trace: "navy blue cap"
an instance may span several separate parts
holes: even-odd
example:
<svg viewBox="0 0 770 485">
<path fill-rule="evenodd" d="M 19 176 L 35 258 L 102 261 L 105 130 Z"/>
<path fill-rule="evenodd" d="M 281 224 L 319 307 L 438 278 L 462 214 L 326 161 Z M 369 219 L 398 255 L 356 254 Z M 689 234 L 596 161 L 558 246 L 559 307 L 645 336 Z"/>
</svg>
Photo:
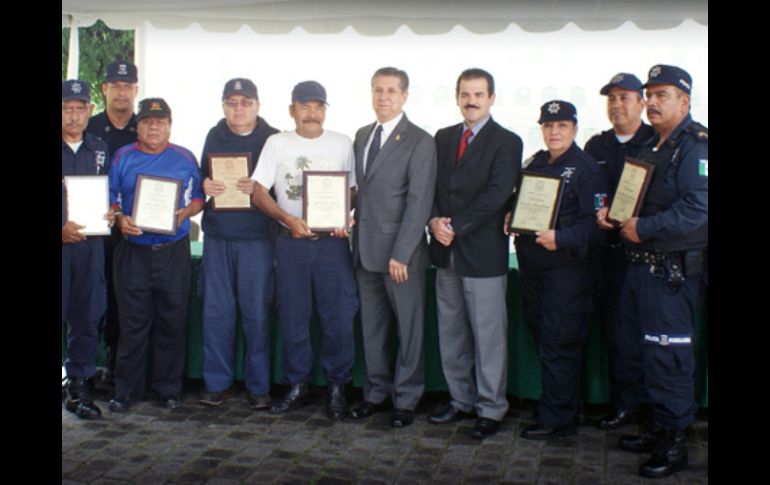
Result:
<svg viewBox="0 0 770 485">
<path fill-rule="evenodd" d="M 136 116 L 136 121 L 138 122 L 147 117 L 156 117 L 163 118 L 171 116 L 171 109 L 163 98 L 146 98 L 139 102 L 138 112 Z"/>
<path fill-rule="evenodd" d="M 118 60 L 109 64 L 106 71 L 105 82 L 121 82 L 138 83 L 137 68 L 134 64 L 127 61 Z"/>
<path fill-rule="evenodd" d="M 659 64 L 652 67 L 649 72 L 647 82 L 642 86 L 646 88 L 649 86 L 661 84 L 670 84 L 675 86 L 688 94 L 691 94 L 692 80 L 691 76 L 684 70 L 676 66 L 664 65 Z"/>
<path fill-rule="evenodd" d="M 249 98 L 253 98 L 258 99 L 258 94 L 256 85 L 250 80 L 246 78 L 235 78 L 228 81 L 225 85 L 223 92 L 222 99 L 223 101 L 233 95 L 239 94 Z"/>
<path fill-rule="evenodd" d="M 641 95 L 643 95 L 642 88 L 642 83 L 635 75 L 628 73 L 623 73 L 621 72 L 612 77 L 608 84 L 601 88 L 600 93 L 602 95 L 608 95 L 611 88 L 618 87 L 627 90 L 636 91 Z"/>
<path fill-rule="evenodd" d="M 540 124 L 553 121 L 572 121 L 577 123 L 577 114 L 575 106 L 568 102 L 560 100 L 553 100 L 545 103 L 541 108 L 541 113 L 538 122 Z"/>
<path fill-rule="evenodd" d="M 326 90 L 321 84 L 315 81 L 305 81 L 297 84 L 292 91 L 292 102 L 298 102 L 319 101 L 327 105 L 326 96 Z"/>
<path fill-rule="evenodd" d="M 79 100 L 90 104 L 90 92 L 88 84 L 86 82 L 78 80 L 67 80 L 62 82 L 62 101 L 73 100 Z"/>
</svg>

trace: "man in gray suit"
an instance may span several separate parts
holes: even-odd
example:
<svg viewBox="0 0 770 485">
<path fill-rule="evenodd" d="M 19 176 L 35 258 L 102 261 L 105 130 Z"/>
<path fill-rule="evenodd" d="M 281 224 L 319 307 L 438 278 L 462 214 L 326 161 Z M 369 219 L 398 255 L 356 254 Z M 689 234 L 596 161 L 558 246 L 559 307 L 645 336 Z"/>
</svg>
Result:
<svg viewBox="0 0 770 485">
<path fill-rule="evenodd" d="M 391 421 L 392 427 L 403 427 L 413 423 L 413 413 L 424 390 L 423 344 L 425 273 L 429 260 L 424 229 L 430 215 L 434 195 L 437 164 L 435 143 L 428 133 L 410 122 L 401 110 L 408 97 L 408 77 L 406 72 L 387 66 L 376 71 L 372 78 L 372 101 L 377 121 L 358 130 L 354 143 L 356 178 L 358 182 L 358 194 L 353 231 L 353 258 L 359 285 L 362 329 L 367 375 L 363 389 L 364 400 L 351 408 L 351 416 L 356 420 L 386 409 L 389 395 L 395 409 Z M 392 335 L 390 320 L 395 315 L 399 343 L 394 376 L 390 372 L 390 339 Z"/>
</svg>

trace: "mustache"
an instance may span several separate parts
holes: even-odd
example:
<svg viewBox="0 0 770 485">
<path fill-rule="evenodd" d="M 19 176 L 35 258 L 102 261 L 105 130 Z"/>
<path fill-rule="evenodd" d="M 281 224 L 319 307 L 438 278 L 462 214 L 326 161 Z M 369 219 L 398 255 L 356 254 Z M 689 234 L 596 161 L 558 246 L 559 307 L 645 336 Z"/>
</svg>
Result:
<svg viewBox="0 0 770 485">
<path fill-rule="evenodd" d="M 480 106 L 473 104 L 470 103 L 463 106 L 464 109 L 471 109 L 469 108 L 479 109 L 480 107 Z"/>
<path fill-rule="evenodd" d="M 647 114 L 656 114 L 660 115 L 661 113 L 661 112 L 653 108 L 648 108 L 647 110 Z"/>
<path fill-rule="evenodd" d="M 316 123 L 317 125 L 321 121 L 314 118 L 308 118 L 306 119 L 302 119 L 302 122 L 305 123 Z"/>
</svg>

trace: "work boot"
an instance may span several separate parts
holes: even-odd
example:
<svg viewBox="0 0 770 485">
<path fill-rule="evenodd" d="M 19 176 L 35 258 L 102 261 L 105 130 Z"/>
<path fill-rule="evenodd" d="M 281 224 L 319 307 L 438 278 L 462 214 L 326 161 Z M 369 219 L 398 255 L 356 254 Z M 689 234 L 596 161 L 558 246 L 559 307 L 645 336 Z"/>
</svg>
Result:
<svg viewBox="0 0 770 485">
<path fill-rule="evenodd" d="M 662 434 L 663 437 L 655 449 L 651 458 L 642 465 L 639 470 L 639 474 L 644 477 L 651 478 L 661 478 L 666 477 L 686 467 L 688 460 L 688 456 L 685 445 L 686 435 L 686 429 L 666 429 Z"/>
<path fill-rule="evenodd" d="M 95 405 L 90 395 L 90 385 L 86 378 L 82 377 L 77 377 L 68 379 L 67 393 L 67 397 L 65 401 L 65 406 L 67 410 L 74 413 L 81 419 L 96 419 L 102 416 L 100 408 Z"/>
<path fill-rule="evenodd" d="M 653 451 L 662 438 L 663 430 L 661 426 L 654 422 L 649 425 L 644 426 L 639 436 L 631 436 L 629 435 L 621 437 L 619 441 L 619 448 L 625 451 L 640 453 L 648 453 Z"/>
</svg>

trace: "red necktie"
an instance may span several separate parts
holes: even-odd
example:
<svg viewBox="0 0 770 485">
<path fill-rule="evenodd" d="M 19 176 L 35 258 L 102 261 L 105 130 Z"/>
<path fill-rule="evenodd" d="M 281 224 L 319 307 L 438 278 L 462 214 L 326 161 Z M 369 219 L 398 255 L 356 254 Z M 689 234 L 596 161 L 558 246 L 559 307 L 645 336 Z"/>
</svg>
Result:
<svg viewBox="0 0 770 485">
<path fill-rule="evenodd" d="M 468 139 L 472 134 L 472 130 L 468 129 L 463 133 L 458 150 L 457 155 L 457 161 L 459 162 L 466 150 L 468 145 Z"/>
</svg>

